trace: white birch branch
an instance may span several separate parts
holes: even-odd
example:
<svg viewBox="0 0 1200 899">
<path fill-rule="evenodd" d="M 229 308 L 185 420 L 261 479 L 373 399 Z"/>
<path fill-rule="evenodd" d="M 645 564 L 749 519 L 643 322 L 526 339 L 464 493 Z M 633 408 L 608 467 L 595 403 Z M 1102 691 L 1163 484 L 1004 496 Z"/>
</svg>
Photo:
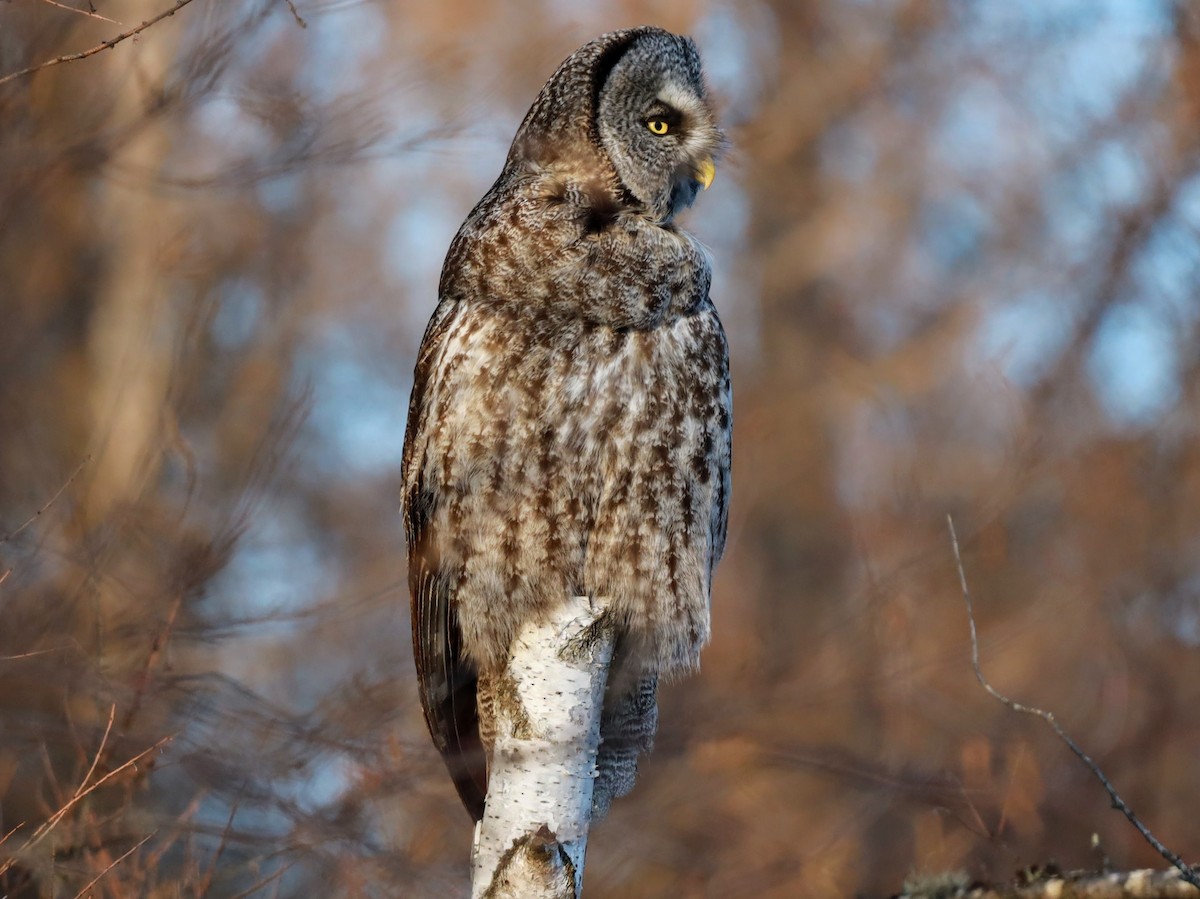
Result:
<svg viewBox="0 0 1200 899">
<path fill-rule="evenodd" d="M 489 683 L 480 682 L 480 703 L 490 706 L 495 721 L 484 741 L 491 741 L 488 791 L 484 816 L 477 826 L 473 856 L 472 899 L 578 899 L 581 892 L 587 836 L 591 818 L 602 709 L 614 638 L 602 621 L 603 603 L 584 597 L 573 597 L 543 622 L 529 623 L 518 632 L 506 671 Z"/>
</svg>

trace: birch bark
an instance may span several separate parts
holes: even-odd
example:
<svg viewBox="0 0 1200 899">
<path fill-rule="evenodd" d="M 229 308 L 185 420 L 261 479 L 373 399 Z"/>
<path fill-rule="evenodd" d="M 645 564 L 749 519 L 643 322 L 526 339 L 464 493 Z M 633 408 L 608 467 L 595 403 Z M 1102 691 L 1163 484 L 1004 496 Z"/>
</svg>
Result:
<svg viewBox="0 0 1200 899">
<path fill-rule="evenodd" d="M 494 716 L 494 731 L 484 737 L 491 742 L 488 792 L 484 817 L 477 825 L 473 855 L 472 898 L 479 899 L 578 899 L 581 893 L 587 837 L 591 818 L 602 708 L 614 638 L 602 621 L 603 603 L 586 597 L 573 597 L 544 621 L 527 624 L 518 634 L 505 672 L 480 687 L 481 703 L 488 703 Z"/>
</svg>

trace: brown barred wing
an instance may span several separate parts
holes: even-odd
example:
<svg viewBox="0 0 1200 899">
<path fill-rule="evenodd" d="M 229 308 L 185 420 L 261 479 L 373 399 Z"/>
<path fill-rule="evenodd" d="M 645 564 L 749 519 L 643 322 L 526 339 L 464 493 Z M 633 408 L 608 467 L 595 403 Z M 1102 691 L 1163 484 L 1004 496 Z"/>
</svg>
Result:
<svg viewBox="0 0 1200 899">
<path fill-rule="evenodd" d="M 473 664 L 464 656 L 455 603 L 458 576 L 442 567 L 433 526 L 440 495 L 425 480 L 425 453 L 430 426 L 428 400 L 447 331 L 456 318 L 457 304 L 443 301 L 432 318 L 423 339 L 414 377 L 403 460 L 404 491 L 402 500 L 407 539 L 413 648 L 419 695 L 426 723 L 438 751 L 443 757 L 462 802 L 475 821 L 482 819 L 487 787 L 486 755 L 481 741 L 477 707 L 478 674 Z"/>
</svg>

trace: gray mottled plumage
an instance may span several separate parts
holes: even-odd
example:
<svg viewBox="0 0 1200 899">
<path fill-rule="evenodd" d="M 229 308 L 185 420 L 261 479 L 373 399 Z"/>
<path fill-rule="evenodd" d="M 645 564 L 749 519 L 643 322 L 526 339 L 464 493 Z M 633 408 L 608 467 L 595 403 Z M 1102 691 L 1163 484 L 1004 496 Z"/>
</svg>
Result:
<svg viewBox="0 0 1200 899">
<path fill-rule="evenodd" d="M 604 710 L 596 803 L 599 812 L 632 785 L 638 752 L 648 748 L 654 732 L 656 678 L 695 667 L 708 634 L 712 570 L 723 552 L 730 481 L 731 400 L 726 339 L 709 295 L 711 266 L 699 242 L 673 224 L 674 214 L 693 200 L 721 142 L 703 87 L 699 59 L 692 41 L 652 27 L 605 34 L 568 57 L 542 89 L 519 129 L 500 177 L 470 214 L 452 243 L 442 273 L 437 304 L 418 353 L 404 454 L 403 502 L 408 540 L 414 648 L 425 718 L 465 804 L 477 820 L 482 814 L 487 778 L 480 722 L 520 624 L 573 594 L 606 597 L 619 639 Z"/>
</svg>

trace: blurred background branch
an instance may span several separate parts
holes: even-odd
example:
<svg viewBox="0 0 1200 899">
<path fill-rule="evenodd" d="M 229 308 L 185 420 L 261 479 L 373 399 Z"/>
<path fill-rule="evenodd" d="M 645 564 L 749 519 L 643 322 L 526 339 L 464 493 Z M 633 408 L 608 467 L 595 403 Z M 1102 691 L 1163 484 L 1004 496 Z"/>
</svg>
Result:
<svg viewBox="0 0 1200 899">
<path fill-rule="evenodd" d="M 89 49 L 56 57 L 0 77 L 0 85 L 12 80 L 25 77 L 43 69 L 64 63 L 82 60 L 113 48 L 125 40 L 135 37 L 163 19 L 172 16 L 183 7 L 189 4 L 193 0 L 177 0 L 175 5 L 131 28 Z M 118 24 L 115 20 L 105 18 L 90 10 L 77 10 L 64 4 L 54 3 L 49 0 L 42 0 L 56 7 L 82 13 L 101 20 Z"/>
<path fill-rule="evenodd" d="M 980 666 L 977 629 L 973 604 L 961 558 L 958 540 L 951 515 L 947 517 L 952 547 L 968 618 L 972 656 L 972 666 L 978 681 L 988 694 L 1013 711 L 1034 716 L 1044 721 L 1079 760 L 1094 776 L 1109 796 L 1113 808 L 1122 813 L 1148 844 L 1178 871 L 1178 876 L 1193 887 L 1200 888 L 1200 878 L 1178 855 L 1159 841 L 1140 818 L 1132 811 L 1102 770 L 1062 727 L 1052 712 L 1016 701 L 997 690 L 985 677 Z"/>
</svg>

